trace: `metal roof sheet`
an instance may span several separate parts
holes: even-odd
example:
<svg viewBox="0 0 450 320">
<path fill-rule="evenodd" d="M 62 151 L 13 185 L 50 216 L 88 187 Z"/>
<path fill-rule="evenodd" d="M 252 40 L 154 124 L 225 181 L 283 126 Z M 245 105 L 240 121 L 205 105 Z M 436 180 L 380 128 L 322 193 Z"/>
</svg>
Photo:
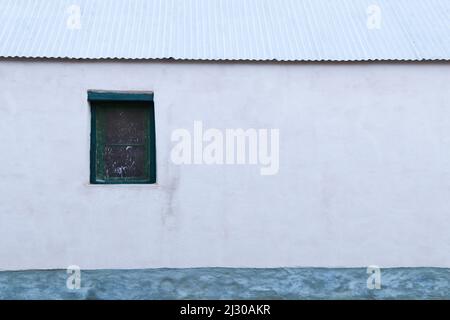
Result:
<svg viewBox="0 0 450 320">
<path fill-rule="evenodd" d="M 0 57 L 35 57 L 97 59 L 101 58 L 154 59 L 165 58 L 207 60 L 272 60 L 317 61 L 325 60 L 342 61 L 367 60 L 450 60 L 450 0 L 44 0 L 0 0 Z"/>
</svg>

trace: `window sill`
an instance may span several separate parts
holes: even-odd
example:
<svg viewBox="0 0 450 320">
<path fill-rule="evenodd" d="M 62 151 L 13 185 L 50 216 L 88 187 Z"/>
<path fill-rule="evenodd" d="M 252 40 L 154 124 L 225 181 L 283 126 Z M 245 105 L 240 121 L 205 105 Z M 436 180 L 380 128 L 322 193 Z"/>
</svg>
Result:
<svg viewBox="0 0 450 320">
<path fill-rule="evenodd" d="M 84 186 L 98 188 L 117 188 L 138 189 L 158 189 L 162 186 L 161 185 L 157 183 L 151 183 L 153 184 L 147 183 L 138 183 L 132 184 L 134 183 L 118 184 L 99 184 L 85 183 Z"/>
</svg>

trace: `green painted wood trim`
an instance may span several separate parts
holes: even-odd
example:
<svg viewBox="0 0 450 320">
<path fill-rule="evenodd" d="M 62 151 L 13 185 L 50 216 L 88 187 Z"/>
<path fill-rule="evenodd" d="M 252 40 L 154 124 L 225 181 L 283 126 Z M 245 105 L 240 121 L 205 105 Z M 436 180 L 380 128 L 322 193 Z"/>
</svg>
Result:
<svg viewBox="0 0 450 320">
<path fill-rule="evenodd" d="M 91 122 L 90 143 L 90 183 L 93 184 L 97 183 L 96 180 L 96 160 L 97 162 L 96 155 L 96 106 L 95 104 L 91 104 Z"/>
<path fill-rule="evenodd" d="M 153 92 L 135 92 L 113 91 L 104 91 L 88 90 L 88 100 L 91 101 L 153 101 Z"/>
<path fill-rule="evenodd" d="M 123 99 L 118 101 L 148 101 L 148 124 L 147 140 L 148 146 L 147 165 L 148 179 L 123 178 L 119 178 L 99 179 L 97 176 L 97 167 L 98 163 L 97 154 L 98 141 L 97 136 L 97 114 L 98 108 L 102 108 L 102 106 L 97 104 L 98 101 L 117 101 L 109 99 L 101 100 L 97 100 L 93 99 L 91 104 L 91 132 L 90 136 L 91 140 L 90 147 L 90 184 L 155 184 L 157 179 L 156 162 L 156 141 L 155 120 L 154 101 L 136 99 L 138 100 Z"/>
<path fill-rule="evenodd" d="M 152 101 L 150 102 L 149 119 L 148 131 L 149 155 L 149 160 L 148 158 L 149 166 L 149 183 L 156 183 L 156 169 L 157 165 L 156 160 L 156 140 L 155 117 L 154 102 Z"/>
</svg>

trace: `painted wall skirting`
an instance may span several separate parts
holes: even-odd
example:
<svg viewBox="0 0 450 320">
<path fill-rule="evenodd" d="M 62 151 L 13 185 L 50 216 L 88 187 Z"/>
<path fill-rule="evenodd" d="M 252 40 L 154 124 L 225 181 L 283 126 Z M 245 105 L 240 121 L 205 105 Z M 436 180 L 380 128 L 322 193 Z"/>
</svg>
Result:
<svg viewBox="0 0 450 320">
<path fill-rule="evenodd" d="M 370 276 L 365 268 L 273 268 L 269 269 L 237 268 L 190 268 L 186 269 L 149 269 L 127 270 L 81 270 L 80 289 L 67 289 L 67 279 L 71 276 L 65 270 L 19 271 L 0 271 L 0 299 L 450 299 L 450 268 L 388 268 L 380 270 L 381 289 L 368 289 L 367 280 Z"/>
</svg>

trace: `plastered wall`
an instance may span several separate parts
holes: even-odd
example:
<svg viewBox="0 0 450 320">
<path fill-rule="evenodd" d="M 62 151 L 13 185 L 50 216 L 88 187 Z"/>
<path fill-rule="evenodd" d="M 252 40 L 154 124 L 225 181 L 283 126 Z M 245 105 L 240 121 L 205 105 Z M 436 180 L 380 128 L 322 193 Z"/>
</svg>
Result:
<svg viewBox="0 0 450 320">
<path fill-rule="evenodd" d="M 247 267 L 310 266 L 314 267 L 387 266 L 450 266 L 450 65 L 442 63 L 260 63 L 146 61 L 0 60 L 0 270 L 64 268 L 74 264 L 86 269 L 220 266 Z M 89 156 L 90 112 L 87 96 L 87 89 L 124 90 L 150 90 L 155 92 L 157 167 L 157 185 L 89 185 Z M 175 165 L 170 159 L 172 130 L 184 128 L 192 131 L 195 120 L 202 121 L 205 128 L 229 129 L 238 128 L 278 128 L 280 133 L 278 175 L 262 176 L 257 165 Z"/>
</svg>

